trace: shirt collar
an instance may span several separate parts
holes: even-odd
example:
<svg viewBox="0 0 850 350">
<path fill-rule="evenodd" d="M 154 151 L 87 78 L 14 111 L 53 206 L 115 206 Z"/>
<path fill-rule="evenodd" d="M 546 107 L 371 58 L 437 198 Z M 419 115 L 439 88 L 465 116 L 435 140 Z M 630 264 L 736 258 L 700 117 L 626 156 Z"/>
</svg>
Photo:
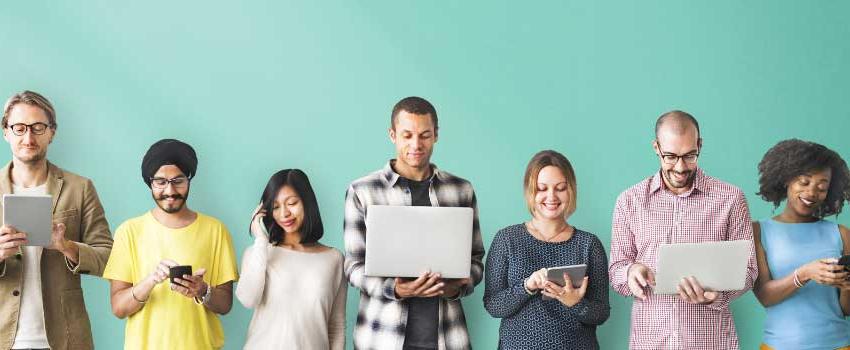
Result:
<svg viewBox="0 0 850 350">
<path fill-rule="evenodd" d="M 392 187 L 396 185 L 402 177 L 397 173 L 393 170 L 392 165 L 395 159 L 390 159 L 386 164 L 382 170 L 381 174 L 383 179 Z M 432 171 L 431 177 L 426 180 L 433 181 L 436 179 L 440 179 L 442 175 L 440 171 L 435 164 L 432 163 L 430 164 Z"/>
</svg>

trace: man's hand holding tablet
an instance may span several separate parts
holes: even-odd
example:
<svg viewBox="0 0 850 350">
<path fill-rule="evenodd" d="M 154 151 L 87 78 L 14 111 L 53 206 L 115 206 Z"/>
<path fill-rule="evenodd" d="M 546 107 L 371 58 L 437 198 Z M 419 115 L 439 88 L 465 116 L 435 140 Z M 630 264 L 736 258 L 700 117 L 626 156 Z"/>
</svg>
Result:
<svg viewBox="0 0 850 350">
<path fill-rule="evenodd" d="M 20 246 L 27 244 L 27 235 L 23 232 L 18 232 L 13 226 L 5 225 L 0 228 L 0 262 L 15 255 L 18 251 Z"/>
</svg>

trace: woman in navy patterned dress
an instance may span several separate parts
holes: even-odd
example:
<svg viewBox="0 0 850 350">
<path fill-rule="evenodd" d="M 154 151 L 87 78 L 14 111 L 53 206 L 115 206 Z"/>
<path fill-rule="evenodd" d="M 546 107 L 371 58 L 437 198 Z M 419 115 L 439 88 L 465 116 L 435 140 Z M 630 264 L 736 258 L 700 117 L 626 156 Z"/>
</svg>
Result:
<svg viewBox="0 0 850 350">
<path fill-rule="evenodd" d="M 526 349 L 542 350 L 551 349 L 599 349 L 595 329 L 608 319 L 610 311 L 608 295 L 607 257 L 600 240 L 593 234 L 574 227 L 566 221 L 576 208 L 576 182 L 573 170 L 568 160 L 558 152 L 549 150 L 537 153 L 528 164 L 525 175 L 525 195 L 532 218 L 527 222 L 506 227 L 497 233 L 491 245 L 486 264 L 484 305 L 493 317 L 501 318 L 499 348 L 515 350 Z M 587 273 L 579 288 L 572 288 L 567 275 L 564 288 L 546 279 L 546 267 L 587 264 Z"/>
</svg>

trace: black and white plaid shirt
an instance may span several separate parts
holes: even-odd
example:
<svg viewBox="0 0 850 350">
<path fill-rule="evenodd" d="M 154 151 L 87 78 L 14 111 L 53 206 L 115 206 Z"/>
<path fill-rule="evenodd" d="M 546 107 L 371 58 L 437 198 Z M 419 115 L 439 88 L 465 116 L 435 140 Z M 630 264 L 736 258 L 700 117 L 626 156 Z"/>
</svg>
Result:
<svg viewBox="0 0 850 350">
<path fill-rule="evenodd" d="M 357 323 L 353 332 L 354 348 L 365 350 L 402 350 L 408 315 L 408 304 L 395 296 L 394 278 L 365 277 L 366 235 L 365 220 L 369 205 L 411 205 L 412 200 L 407 186 L 399 182 L 400 176 L 392 170 L 391 160 L 384 168 L 354 181 L 346 192 L 344 227 L 345 254 L 344 273 L 353 287 L 360 289 L 361 293 Z M 472 185 L 467 181 L 443 171 L 432 165 L 433 174 L 429 191 L 429 196 L 433 206 L 454 207 L 469 207 L 474 209 L 471 266 L 470 277 L 473 283 L 463 288 L 458 296 L 451 299 L 441 298 L 439 305 L 438 348 L 448 350 L 471 348 L 468 332 L 460 298 L 469 295 L 482 278 L 484 249 L 480 232 L 476 199 Z"/>
</svg>

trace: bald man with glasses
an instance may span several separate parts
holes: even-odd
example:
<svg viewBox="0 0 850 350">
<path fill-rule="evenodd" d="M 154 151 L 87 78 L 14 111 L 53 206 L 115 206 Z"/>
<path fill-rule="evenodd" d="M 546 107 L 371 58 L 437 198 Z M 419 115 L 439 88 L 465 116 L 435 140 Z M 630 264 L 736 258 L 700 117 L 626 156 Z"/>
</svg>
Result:
<svg viewBox="0 0 850 350">
<path fill-rule="evenodd" d="M 633 298 L 629 349 L 739 349 L 739 344 L 729 304 L 752 287 L 757 274 L 750 214 L 742 190 L 707 175 L 697 165 L 702 143 L 698 123 L 694 117 L 684 111 L 671 111 L 657 118 L 653 150 L 660 161 L 660 169 L 653 175 L 623 192 L 619 197 L 614 210 L 609 275 L 613 289 L 624 296 Z M 661 295 L 653 292 L 659 244 L 668 243 L 689 243 L 732 240 L 750 240 L 750 251 L 745 288 L 738 291 L 721 292 L 706 290 L 695 277 L 683 278 L 678 287 L 679 295 Z"/>
</svg>

